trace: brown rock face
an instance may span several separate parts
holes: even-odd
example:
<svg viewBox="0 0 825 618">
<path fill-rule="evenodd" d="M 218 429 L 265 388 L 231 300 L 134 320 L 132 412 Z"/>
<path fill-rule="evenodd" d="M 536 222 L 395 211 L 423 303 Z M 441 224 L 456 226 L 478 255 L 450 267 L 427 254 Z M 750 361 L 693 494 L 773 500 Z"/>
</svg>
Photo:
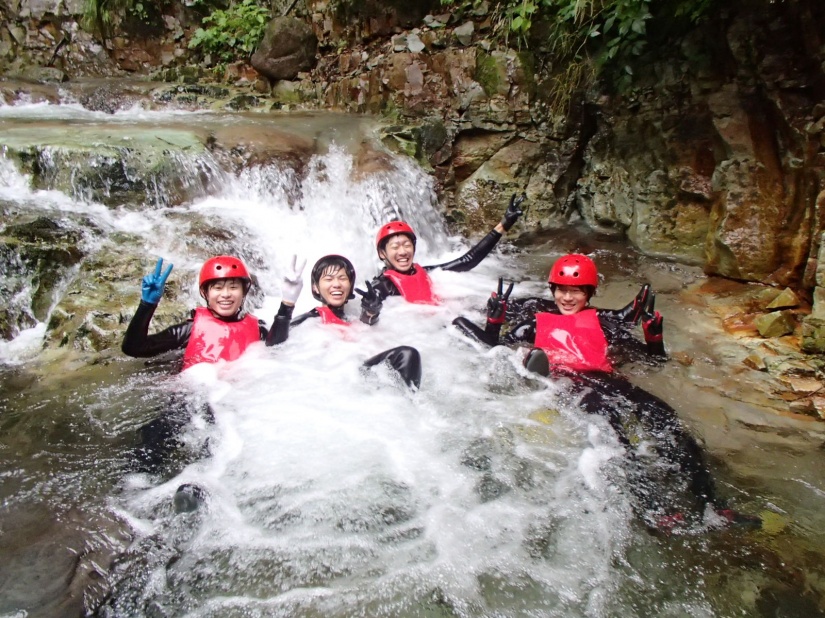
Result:
<svg viewBox="0 0 825 618">
<path fill-rule="evenodd" d="M 260 73 L 272 80 L 294 79 L 300 72 L 308 70 L 314 66 L 316 61 L 317 39 L 312 29 L 304 20 L 288 17 L 279 17 L 270 21 L 265 32 L 263 39 L 251 59 L 252 66 Z"/>
</svg>

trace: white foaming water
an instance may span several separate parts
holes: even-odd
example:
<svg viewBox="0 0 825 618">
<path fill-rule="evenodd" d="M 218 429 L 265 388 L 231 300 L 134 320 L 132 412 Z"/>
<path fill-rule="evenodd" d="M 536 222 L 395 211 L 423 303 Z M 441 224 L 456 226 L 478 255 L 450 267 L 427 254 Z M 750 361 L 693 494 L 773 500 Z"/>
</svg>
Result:
<svg viewBox="0 0 825 618">
<path fill-rule="evenodd" d="M 610 436 L 594 432 L 560 401 L 553 383 L 530 377 L 521 365 L 521 353 L 502 348 L 486 350 L 461 336 L 450 323 L 460 313 L 482 323 L 482 309 L 498 275 L 515 272 L 516 265 L 494 254 L 471 273 L 433 272 L 440 307 L 410 305 L 398 298 L 387 299 L 379 323 L 371 328 L 357 321 L 358 301 L 351 301 L 347 311 L 354 323 L 344 332 L 311 320 L 293 329 L 287 342 L 274 348 L 255 346 L 236 363 L 193 367 L 179 381 L 209 399 L 216 422 L 199 430 L 210 437 L 211 454 L 157 488 L 131 482 L 120 508 L 138 531 L 151 530 L 176 548 L 174 566 L 146 564 L 143 576 L 160 585 L 145 588 L 138 577 L 130 594 L 145 603 L 150 600 L 172 612 L 196 616 L 313 614 L 330 616 L 415 614 L 427 606 L 440 603 L 462 615 L 489 615 L 491 609 L 552 615 L 601 615 L 614 601 L 619 581 L 611 569 L 629 539 L 628 505 L 612 485 L 598 481 L 619 451 Z M 268 296 L 253 313 L 269 322 L 279 302 L 279 281 L 294 252 L 309 258 L 296 314 L 317 305 L 310 295 L 309 271 L 316 258 L 332 252 L 351 257 L 362 281 L 379 272 L 373 239 L 386 207 L 410 220 L 421 237 L 416 257 L 421 264 L 441 263 L 463 252 L 470 245 L 449 239 L 438 221 L 430 180 L 421 172 L 404 164 L 382 178 L 354 180 L 351 157 L 335 148 L 315 161 L 295 197 L 296 180 L 271 169 L 250 171 L 218 195 L 194 204 L 191 209 L 238 232 L 265 257 L 266 269 L 256 274 Z M 419 392 L 407 390 L 386 366 L 363 370 L 366 358 L 397 345 L 415 346 L 423 357 L 423 379 Z M 209 497 L 196 514 L 173 516 L 167 511 L 175 489 L 185 482 L 201 486 Z M 553 411 L 535 421 L 529 415 L 549 408 Z"/>
<path fill-rule="evenodd" d="M 199 418 L 186 432 L 197 441 L 209 437 L 210 454 L 160 486 L 141 476 L 127 478 L 115 506 L 140 539 L 155 539 L 166 551 L 154 562 L 152 543 L 118 589 L 114 615 L 143 615 L 147 606 L 161 607 L 170 615 L 210 616 L 251 615 L 399 616 L 446 610 L 459 615 L 604 615 L 617 605 L 623 579 L 616 571 L 631 536 L 629 508 L 619 488 L 603 480 L 620 452 L 611 436 L 582 420 L 554 383 L 528 375 L 521 365 L 521 353 L 503 348 L 488 350 L 462 337 L 450 323 L 459 314 L 483 323 L 483 308 L 498 276 L 513 277 L 519 265 L 493 254 L 470 273 L 432 272 L 441 306 L 412 306 L 395 297 L 387 300 L 379 323 L 371 328 L 357 321 L 358 301 L 351 301 L 347 311 L 354 322 L 344 333 L 311 320 L 293 329 L 287 342 L 271 349 L 258 344 L 235 363 L 198 366 L 173 381 L 209 400 L 215 423 Z M 463 253 L 470 243 L 448 237 L 440 221 L 430 178 L 406 161 L 396 161 L 394 169 L 360 178 L 349 155 L 335 147 L 315 159 L 303 179 L 274 167 L 250 169 L 237 178 L 226 174 L 221 192 L 185 207 L 117 210 L 32 190 L 11 172 L 2 188 L 11 198 L 57 212 L 89 216 L 104 232 L 125 231 L 142 236 L 148 258 L 174 261 L 176 272 L 197 272 L 201 261 L 187 251 L 180 220 L 191 212 L 235 233 L 263 265 L 256 273 L 264 294 L 263 304 L 250 310 L 269 324 L 280 300 L 280 281 L 294 253 L 309 258 L 296 314 L 314 307 L 308 275 L 316 258 L 338 252 L 353 260 L 361 282 L 380 271 L 374 244 L 376 228 L 394 216 L 409 220 L 419 235 L 416 259 L 421 264 L 441 263 Z M 415 346 L 423 357 L 423 377 L 420 391 L 407 390 L 387 367 L 361 368 L 366 358 L 397 345 Z M 209 497 L 196 513 L 173 515 L 170 502 L 177 487 L 185 482 L 200 486 Z M 197 290 L 191 289 L 192 305 L 198 304 Z"/>
</svg>

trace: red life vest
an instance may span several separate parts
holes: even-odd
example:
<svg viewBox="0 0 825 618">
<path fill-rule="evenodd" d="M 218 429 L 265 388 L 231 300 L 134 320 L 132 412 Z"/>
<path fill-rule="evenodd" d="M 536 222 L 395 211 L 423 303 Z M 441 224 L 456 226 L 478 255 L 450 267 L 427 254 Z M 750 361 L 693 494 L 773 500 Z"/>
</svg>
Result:
<svg viewBox="0 0 825 618">
<path fill-rule="evenodd" d="M 196 363 L 207 362 L 213 363 L 219 360 L 235 360 L 254 342 L 260 341 L 260 330 L 257 318 L 249 314 L 239 321 L 229 322 L 215 317 L 207 307 L 199 307 L 195 311 L 191 333 L 184 355 L 183 369 L 187 369 Z"/>
<path fill-rule="evenodd" d="M 342 319 L 335 314 L 330 307 L 324 305 L 316 308 L 324 324 L 330 324 L 346 326 L 351 325 L 347 321 Z"/>
<path fill-rule="evenodd" d="M 612 367 L 607 357 L 607 342 L 595 309 L 586 309 L 572 315 L 564 315 L 552 313 L 536 313 L 537 327 L 535 345 L 545 351 L 551 366 L 556 365 L 572 369 L 585 371 L 592 370 L 611 372 Z"/>
<path fill-rule="evenodd" d="M 390 279 L 405 299 L 411 303 L 435 305 L 439 304 L 439 299 L 434 293 L 432 287 L 432 281 L 425 269 L 417 264 L 413 264 L 414 272 L 410 274 L 401 273 L 395 270 L 389 269 L 384 271 L 383 275 Z"/>
</svg>

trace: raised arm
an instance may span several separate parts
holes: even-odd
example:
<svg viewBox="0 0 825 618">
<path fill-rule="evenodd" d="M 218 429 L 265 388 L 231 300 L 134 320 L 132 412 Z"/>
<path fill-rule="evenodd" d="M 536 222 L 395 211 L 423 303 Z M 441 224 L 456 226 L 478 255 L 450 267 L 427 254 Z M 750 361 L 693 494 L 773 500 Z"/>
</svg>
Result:
<svg viewBox="0 0 825 618">
<path fill-rule="evenodd" d="M 515 223 L 522 214 L 521 205 L 527 195 L 518 196 L 514 193 L 502 219 L 483 239 L 463 255 L 447 263 L 424 267 L 428 270 L 439 269 L 457 272 L 466 272 L 477 266 L 494 248 L 502 237 Z"/>
<path fill-rule="evenodd" d="M 141 358 L 152 357 L 176 349 L 184 348 L 188 342 L 191 331 L 191 321 L 170 327 L 158 333 L 152 335 L 148 334 L 150 323 L 156 309 L 163 295 L 165 284 L 173 268 L 171 263 L 164 271 L 162 257 L 157 262 L 154 271 L 143 278 L 141 286 L 141 301 L 127 328 L 122 345 L 122 351 L 129 356 Z"/>
<path fill-rule="evenodd" d="M 472 339 L 490 346 L 494 346 L 500 344 L 500 332 L 506 318 L 507 308 L 507 302 L 514 286 L 514 282 L 510 282 L 505 292 L 503 286 L 503 278 L 499 277 L 497 290 L 493 292 L 487 303 L 487 318 L 484 330 L 466 318 L 462 317 L 457 318 L 452 322 L 461 332 Z"/>
<path fill-rule="evenodd" d="M 287 339 L 295 304 L 300 295 L 303 286 L 302 273 L 306 263 L 306 258 L 299 259 L 298 255 L 293 255 L 291 266 L 285 274 L 281 284 L 282 294 L 282 301 L 265 340 L 266 346 L 272 346 L 281 343 Z"/>
</svg>

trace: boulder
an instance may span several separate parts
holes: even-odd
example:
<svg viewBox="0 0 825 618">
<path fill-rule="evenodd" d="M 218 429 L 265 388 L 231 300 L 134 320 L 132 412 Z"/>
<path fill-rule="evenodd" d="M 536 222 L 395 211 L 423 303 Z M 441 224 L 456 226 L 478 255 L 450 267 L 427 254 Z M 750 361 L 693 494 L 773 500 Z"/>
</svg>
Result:
<svg viewBox="0 0 825 618">
<path fill-rule="evenodd" d="M 309 24 L 299 19 L 291 17 L 277 17 L 269 22 L 263 38 L 251 59 L 251 64 L 257 71 L 271 80 L 294 79 L 301 72 L 309 70 L 315 66 L 318 40 Z"/>
<path fill-rule="evenodd" d="M 795 326 L 795 322 L 791 313 L 787 311 L 780 311 L 763 315 L 756 318 L 755 323 L 760 335 L 767 338 L 772 337 L 779 337 L 790 334 L 794 331 Z"/>
</svg>

